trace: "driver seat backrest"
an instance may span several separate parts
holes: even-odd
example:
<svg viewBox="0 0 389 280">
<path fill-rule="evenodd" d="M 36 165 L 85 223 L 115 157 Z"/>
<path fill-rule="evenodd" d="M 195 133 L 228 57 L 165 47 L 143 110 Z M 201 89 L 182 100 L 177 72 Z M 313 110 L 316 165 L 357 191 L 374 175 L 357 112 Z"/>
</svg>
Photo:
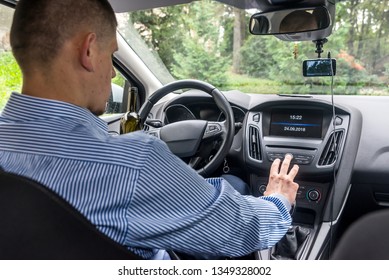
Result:
<svg viewBox="0 0 389 280">
<path fill-rule="evenodd" d="M 334 260 L 389 260 L 389 210 L 386 209 L 373 212 L 365 215 L 352 224 L 345 232 L 336 246 L 331 258 Z"/>
<path fill-rule="evenodd" d="M 27 178 L 6 172 L 0 169 L 0 259 L 16 260 L 33 259 L 47 259 L 76 260 L 87 259 L 91 260 L 104 259 L 142 259 L 96 229 L 96 227 L 66 201 L 44 186 Z"/>
</svg>

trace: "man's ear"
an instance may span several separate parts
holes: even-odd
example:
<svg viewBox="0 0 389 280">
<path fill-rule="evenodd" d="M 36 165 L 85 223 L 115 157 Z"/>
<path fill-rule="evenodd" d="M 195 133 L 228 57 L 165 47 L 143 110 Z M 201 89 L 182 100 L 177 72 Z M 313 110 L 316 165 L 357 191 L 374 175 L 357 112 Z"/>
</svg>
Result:
<svg viewBox="0 0 389 280">
<path fill-rule="evenodd" d="M 88 33 L 84 38 L 82 42 L 80 54 L 80 62 L 81 64 L 87 71 L 92 72 L 94 71 L 94 67 L 92 57 L 93 59 L 94 52 L 96 49 L 96 34 L 94 33 Z"/>
</svg>

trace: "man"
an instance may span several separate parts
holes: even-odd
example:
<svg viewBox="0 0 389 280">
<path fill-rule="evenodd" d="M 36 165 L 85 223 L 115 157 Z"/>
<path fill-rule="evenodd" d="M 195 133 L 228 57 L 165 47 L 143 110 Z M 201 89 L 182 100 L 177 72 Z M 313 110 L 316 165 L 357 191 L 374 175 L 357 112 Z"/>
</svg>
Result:
<svg viewBox="0 0 389 280">
<path fill-rule="evenodd" d="M 220 178 L 204 179 L 168 150 L 167 145 L 158 139 L 139 132 L 114 137 L 108 134 L 106 123 L 96 116 L 104 112 L 105 105 L 110 93 L 110 83 L 115 74 L 112 65 L 112 56 L 117 49 L 115 15 L 107 0 L 66 0 L 62 1 L 42 0 L 20 0 L 15 12 L 11 33 L 11 43 L 14 55 L 23 73 L 22 94 L 12 94 L 0 118 L 0 164 L 5 170 L 34 179 L 56 192 L 82 213 L 105 234 L 146 259 L 168 258 L 164 249 L 170 249 L 189 254 L 209 256 L 239 256 L 274 245 L 286 232 L 291 223 L 289 211 L 295 199 L 298 186 L 293 180 L 299 169 L 295 164 L 288 173 L 291 157 L 287 155 L 280 169 L 280 159 L 273 162 L 265 198 L 259 198 L 240 194 L 227 182 Z"/>
</svg>

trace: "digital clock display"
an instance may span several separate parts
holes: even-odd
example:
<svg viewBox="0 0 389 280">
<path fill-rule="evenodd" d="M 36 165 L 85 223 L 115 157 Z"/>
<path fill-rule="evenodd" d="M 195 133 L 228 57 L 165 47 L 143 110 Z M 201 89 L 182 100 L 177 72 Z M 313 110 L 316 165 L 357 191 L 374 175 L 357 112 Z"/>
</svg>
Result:
<svg viewBox="0 0 389 280">
<path fill-rule="evenodd" d="M 279 109 L 273 109 L 271 114 L 270 131 L 269 135 L 276 136 L 296 137 L 313 138 L 322 138 L 322 130 L 323 114 L 322 110 L 304 109 Z"/>
</svg>

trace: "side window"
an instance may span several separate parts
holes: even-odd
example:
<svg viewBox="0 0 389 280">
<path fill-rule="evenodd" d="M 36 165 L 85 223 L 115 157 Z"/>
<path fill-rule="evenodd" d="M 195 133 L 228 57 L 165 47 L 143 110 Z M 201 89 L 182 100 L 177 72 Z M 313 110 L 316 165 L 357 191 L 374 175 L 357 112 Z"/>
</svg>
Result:
<svg viewBox="0 0 389 280">
<path fill-rule="evenodd" d="M 126 80 L 122 74 L 115 68 L 116 73 L 116 77 L 112 80 L 112 91 L 109 99 L 107 105 L 105 114 L 109 114 L 120 113 L 122 110 L 123 94 L 126 83 Z"/>
<path fill-rule="evenodd" d="M 135 86 L 132 82 L 128 80 L 115 68 L 116 73 L 116 77 L 112 81 L 112 90 L 111 95 L 107 103 L 105 115 L 120 113 L 124 113 L 129 111 L 133 112 L 139 110 L 141 101 L 139 97 L 138 87 Z"/>
<path fill-rule="evenodd" d="M 0 5 L 0 113 L 5 105 L 12 91 L 20 92 L 22 83 L 22 75 L 20 70 L 13 56 L 11 50 L 10 41 L 9 34 L 10 36 L 10 31 L 14 9 L 7 7 L 3 5 Z"/>
<path fill-rule="evenodd" d="M 115 68 L 116 73 L 116 77 L 112 81 L 111 94 L 107 103 L 105 113 L 100 117 L 108 123 L 108 129 L 110 134 L 115 135 L 119 135 L 121 130 L 120 125 L 120 120 L 123 113 L 130 112 L 137 112 L 140 107 L 140 100 L 138 91 L 138 87 L 129 80 Z"/>
</svg>

